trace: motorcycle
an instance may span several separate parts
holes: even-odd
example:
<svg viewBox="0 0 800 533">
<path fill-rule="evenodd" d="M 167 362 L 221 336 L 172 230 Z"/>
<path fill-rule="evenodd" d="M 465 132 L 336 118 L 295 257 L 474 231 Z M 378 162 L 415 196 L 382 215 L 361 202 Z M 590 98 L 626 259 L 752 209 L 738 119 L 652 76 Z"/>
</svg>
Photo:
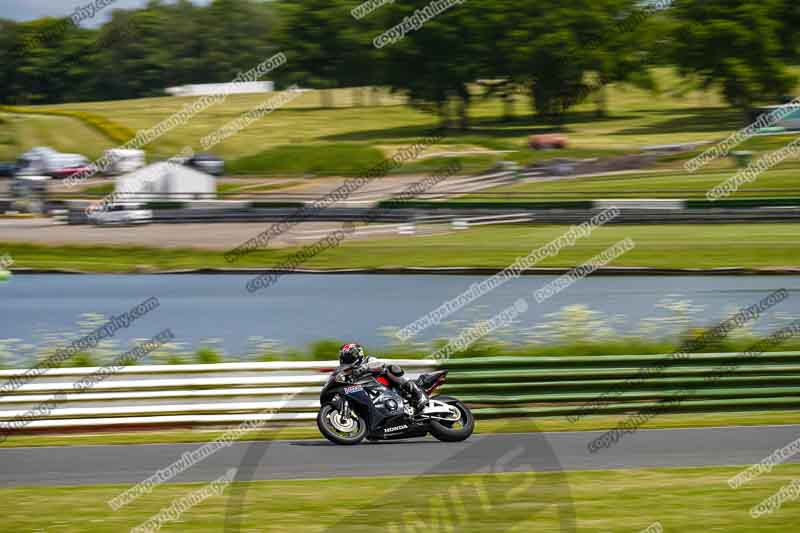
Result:
<svg viewBox="0 0 800 533">
<path fill-rule="evenodd" d="M 330 376 L 320 395 L 321 408 L 317 417 L 317 425 L 322 435 L 331 442 L 341 445 L 356 445 L 366 438 L 370 441 L 390 440 L 423 437 L 429 434 L 443 442 L 459 442 L 467 439 L 473 433 L 475 422 L 472 413 L 462 402 L 455 398 L 447 396 L 431 397 L 431 394 L 445 382 L 448 371 L 443 370 L 419 376 L 415 381 L 430 397 L 428 405 L 419 413 L 398 391 L 393 388 L 385 375 L 374 376 L 370 375 L 354 378 L 350 367 L 338 367 Z"/>
</svg>

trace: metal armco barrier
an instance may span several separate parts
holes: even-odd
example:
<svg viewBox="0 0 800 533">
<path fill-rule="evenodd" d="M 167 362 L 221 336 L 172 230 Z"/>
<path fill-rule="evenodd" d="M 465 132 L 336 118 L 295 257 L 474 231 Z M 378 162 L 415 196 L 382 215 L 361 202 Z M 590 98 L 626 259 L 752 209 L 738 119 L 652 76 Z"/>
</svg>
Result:
<svg viewBox="0 0 800 533">
<path fill-rule="evenodd" d="M 318 395 L 330 372 L 339 365 L 337 361 L 232 363 L 206 365 L 134 366 L 106 372 L 109 376 L 85 389 L 77 385 L 102 368 L 54 368 L 35 378 L 23 378 L 24 370 L 0 370 L 0 385 L 14 378 L 23 379 L 23 384 L 12 393 L 0 396 L 0 432 L 87 428 L 159 427 L 211 424 L 228 424 L 263 418 L 266 412 L 273 421 L 313 420 L 319 407 Z M 435 368 L 435 361 L 413 360 L 393 361 L 407 369 L 411 375 Z"/>
<path fill-rule="evenodd" d="M 451 370 L 442 394 L 452 394 L 467 402 L 479 418 L 604 414 L 644 411 L 692 412 L 697 411 L 792 409 L 800 407 L 800 352 L 778 352 L 748 357 L 738 354 L 695 354 L 678 360 L 667 355 L 641 356 L 509 357 L 458 359 L 442 362 L 430 360 L 396 360 L 413 375 L 439 367 Z M 80 393 L 73 384 L 99 370 L 95 368 L 54 368 L 22 385 L 17 391 L 0 397 L 0 428 L 6 429 L 16 419 L 16 431 L 163 427 L 231 424 L 264 417 L 265 412 L 275 422 L 301 421 L 309 425 L 316 415 L 319 392 L 330 371 L 338 365 L 332 361 L 126 367 Z M 21 376 L 25 370 L 0 370 L 0 382 Z M 61 392 L 65 396 L 49 409 L 37 409 Z M 648 377 L 641 378 L 646 368 Z"/>
</svg>

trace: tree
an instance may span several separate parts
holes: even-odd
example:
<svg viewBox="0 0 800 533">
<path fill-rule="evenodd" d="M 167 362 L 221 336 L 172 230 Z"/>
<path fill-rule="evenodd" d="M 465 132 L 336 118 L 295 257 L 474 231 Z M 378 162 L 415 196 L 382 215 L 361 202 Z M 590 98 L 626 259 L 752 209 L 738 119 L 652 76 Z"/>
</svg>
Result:
<svg viewBox="0 0 800 533">
<path fill-rule="evenodd" d="M 301 3 L 284 2 L 279 5 L 281 14 L 284 21 L 280 40 L 287 53 L 288 62 L 286 67 L 292 82 L 320 90 L 322 107 L 331 107 L 333 102 L 327 89 L 358 86 L 372 83 L 375 79 L 374 74 L 377 70 L 376 55 L 370 44 L 368 31 L 359 28 L 360 22 L 351 17 L 350 10 L 353 6 L 352 2 L 343 0 L 307 0 Z"/>
<path fill-rule="evenodd" d="M 797 61 L 800 57 L 800 32 L 798 32 L 798 26 L 800 26 L 800 4 L 795 0 L 781 0 L 776 7 L 777 11 L 775 18 L 779 23 L 780 27 L 778 31 L 778 39 L 781 47 L 782 55 L 787 61 Z"/>
<path fill-rule="evenodd" d="M 649 67 L 653 62 L 653 53 L 658 33 L 653 31 L 654 19 L 660 18 L 660 13 L 635 0 L 602 0 L 594 3 L 593 8 L 599 8 L 596 15 L 598 34 L 591 36 L 592 40 L 583 47 L 588 57 L 588 63 L 594 78 L 591 90 L 596 96 L 598 116 L 605 116 L 607 112 L 606 85 L 613 83 L 625 83 L 649 90 L 655 89 L 655 83 L 650 73 Z"/>
<path fill-rule="evenodd" d="M 733 106 L 746 111 L 756 103 L 765 99 L 781 99 L 794 85 L 795 79 L 788 73 L 782 57 L 782 45 L 779 37 L 782 26 L 777 17 L 784 0 L 716 0 L 710 3 L 703 0 L 684 0 L 675 4 L 673 15 L 677 22 L 675 30 L 674 60 L 684 75 L 697 77 L 704 88 L 719 87 L 726 100 Z"/>
<path fill-rule="evenodd" d="M 582 99 L 586 79 L 591 70 L 598 67 L 596 45 L 602 40 L 604 11 L 598 3 L 587 0 L 579 0 L 565 4 L 558 0 L 542 0 L 502 8 L 508 10 L 512 27 L 499 37 L 498 44 L 510 61 L 511 77 L 515 84 L 527 87 L 532 100 L 532 104 L 537 113 L 561 121 L 567 109 Z"/>
<path fill-rule="evenodd" d="M 449 127 L 449 105 L 451 101 L 456 102 L 460 128 L 465 129 L 469 126 L 469 109 L 473 96 L 471 85 L 480 77 L 486 43 L 481 37 L 486 25 L 483 5 L 467 2 L 453 7 L 428 20 L 417 29 L 406 33 L 399 41 L 392 43 L 386 42 L 380 49 L 383 66 L 382 78 L 392 89 L 406 93 L 412 105 L 422 110 L 434 112 L 439 116 L 442 127 Z M 429 2 L 422 0 L 415 0 L 382 8 L 379 13 L 382 24 L 375 37 L 403 22 L 405 17 L 414 16 L 415 12 L 428 6 Z"/>
</svg>

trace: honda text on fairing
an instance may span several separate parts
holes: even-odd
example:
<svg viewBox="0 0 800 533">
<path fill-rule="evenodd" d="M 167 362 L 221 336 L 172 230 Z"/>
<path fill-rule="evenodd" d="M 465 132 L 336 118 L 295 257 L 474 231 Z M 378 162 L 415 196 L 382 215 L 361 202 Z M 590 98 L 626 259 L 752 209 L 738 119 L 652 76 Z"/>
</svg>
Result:
<svg viewBox="0 0 800 533">
<path fill-rule="evenodd" d="M 320 395 L 321 408 L 317 417 L 317 424 L 322 435 L 333 443 L 344 445 L 358 444 L 365 438 L 371 441 L 423 437 L 429 434 L 442 441 L 449 442 L 463 441 L 473 433 L 475 423 L 473 415 L 463 403 L 455 398 L 444 396 L 431 397 L 423 407 L 416 407 L 394 387 L 387 375 L 355 375 L 352 366 L 344 365 L 336 369 L 329 378 Z M 443 370 L 419 376 L 413 383 L 429 395 L 445 382 L 448 371 Z"/>
</svg>

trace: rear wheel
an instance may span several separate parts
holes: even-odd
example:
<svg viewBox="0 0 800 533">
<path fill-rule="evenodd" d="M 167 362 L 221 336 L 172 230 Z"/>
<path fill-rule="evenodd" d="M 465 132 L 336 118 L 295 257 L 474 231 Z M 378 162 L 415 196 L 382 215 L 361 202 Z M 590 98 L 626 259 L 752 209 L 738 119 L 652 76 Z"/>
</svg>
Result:
<svg viewBox="0 0 800 533">
<path fill-rule="evenodd" d="M 322 407 L 317 417 L 317 424 L 320 431 L 324 437 L 335 444 L 344 445 L 354 445 L 360 443 L 366 435 L 367 431 L 367 425 L 364 419 L 355 412 L 351 411 L 349 417 L 344 417 L 334 406 L 327 404 Z"/>
<path fill-rule="evenodd" d="M 430 434 L 439 440 L 445 442 L 458 442 L 466 440 L 473 433 L 475 424 L 474 417 L 470 410 L 461 402 L 457 400 L 454 400 L 445 402 L 458 409 L 460 416 L 458 420 L 452 421 L 430 421 Z"/>
</svg>

